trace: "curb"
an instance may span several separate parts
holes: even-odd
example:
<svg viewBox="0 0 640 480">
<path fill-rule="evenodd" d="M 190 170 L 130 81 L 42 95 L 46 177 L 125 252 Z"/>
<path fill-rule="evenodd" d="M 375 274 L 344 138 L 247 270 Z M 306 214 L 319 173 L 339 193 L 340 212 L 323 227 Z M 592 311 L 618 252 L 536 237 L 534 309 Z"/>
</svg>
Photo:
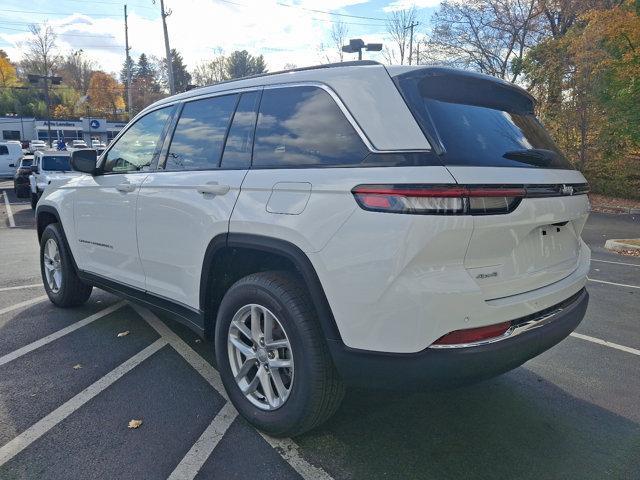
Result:
<svg viewBox="0 0 640 480">
<path fill-rule="evenodd" d="M 640 246 L 626 243 L 625 244 L 623 240 L 609 239 L 605 243 L 605 247 L 606 249 L 618 252 L 630 252 L 628 251 L 636 252 L 640 252 Z"/>
<path fill-rule="evenodd" d="M 592 212 L 604 213 L 640 215 L 640 208 L 620 207 L 615 206 L 599 205 L 596 206 L 592 205 Z"/>
</svg>

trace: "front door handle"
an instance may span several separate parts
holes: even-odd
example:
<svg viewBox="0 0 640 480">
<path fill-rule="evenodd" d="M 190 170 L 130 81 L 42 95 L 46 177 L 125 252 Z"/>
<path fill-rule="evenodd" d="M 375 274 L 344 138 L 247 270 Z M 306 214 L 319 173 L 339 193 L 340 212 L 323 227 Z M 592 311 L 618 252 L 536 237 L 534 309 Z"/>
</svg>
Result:
<svg viewBox="0 0 640 480">
<path fill-rule="evenodd" d="M 132 192 L 137 188 L 137 184 L 125 182 L 120 184 L 119 184 L 115 187 L 118 191 L 126 193 L 131 192 Z"/>
<path fill-rule="evenodd" d="M 220 195 L 224 195 L 229 192 L 230 188 L 229 185 L 214 183 L 202 185 L 196 187 L 197 191 L 202 194 Z"/>
</svg>

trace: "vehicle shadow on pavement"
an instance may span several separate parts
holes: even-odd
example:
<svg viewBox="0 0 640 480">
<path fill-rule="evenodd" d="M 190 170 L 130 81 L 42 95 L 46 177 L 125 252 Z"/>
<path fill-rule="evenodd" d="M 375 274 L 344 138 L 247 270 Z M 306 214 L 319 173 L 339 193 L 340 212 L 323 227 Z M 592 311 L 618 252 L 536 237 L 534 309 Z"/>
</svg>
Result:
<svg viewBox="0 0 640 480">
<path fill-rule="evenodd" d="M 309 460 L 324 467 L 336 479 L 401 478 L 405 479 L 492 478 L 633 478 L 640 470 L 640 425 L 597 406 L 576 398 L 524 368 L 519 368 L 509 374 L 473 386 L 427 394 L 402 395 L 358 390 L 350 391 L 335 417 L 318 429 L 295 439 Z"/>
<path fill-rule="evenodd" d="M 13 216 L 15 225 L 16 226 L 12 228 L 29 229 L 33 229 L 36 224 L 35 216 L 33 211 L 30 207 L 28 208 L 24 208 L 17 210 L 13 210 Z"/>
</svg>

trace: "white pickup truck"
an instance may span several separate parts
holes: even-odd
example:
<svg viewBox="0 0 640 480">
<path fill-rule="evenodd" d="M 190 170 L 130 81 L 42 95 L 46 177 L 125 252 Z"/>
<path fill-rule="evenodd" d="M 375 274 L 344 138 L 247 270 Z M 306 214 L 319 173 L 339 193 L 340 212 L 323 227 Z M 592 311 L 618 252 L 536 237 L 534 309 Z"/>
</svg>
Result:
<svg viewBox="0 0 640 480">
<path fill-rule="evenodd" d="M 31 193 L 31 205 L 34 210 L 38 201 L 45 189 L 52 181 L 64 179 L 80 175 L 80 173 L 73 171 L 70 165 L 70 152 L 53 150 L 45 151 L 39 150 L 35 152 L 34 157 L 32 172 L 29 178 Z"/>
</svg>

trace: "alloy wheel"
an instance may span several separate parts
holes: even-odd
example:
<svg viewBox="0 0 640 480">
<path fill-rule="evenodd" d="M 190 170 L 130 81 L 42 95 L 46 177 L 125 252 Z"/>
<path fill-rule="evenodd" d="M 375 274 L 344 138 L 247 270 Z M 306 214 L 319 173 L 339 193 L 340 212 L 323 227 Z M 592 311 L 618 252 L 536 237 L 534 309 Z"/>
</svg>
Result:
<svg viewBox="0 0 640 480">
<path fill-rule="evenodd" d="M 45 275 L 49 288 L 54 293 L 58 293 L 60 290 L 62 282 L 62 267 L 59 248 L 57 243 L 53 238 L 49 238 L 45 245 L 43 253 L 43 259 Z"/>
<path fill-rule="evenodd" d="M 263 410 L 274 410 L 282 406 L 290 395 L 294 378 L 294 364 L 291 346 L 282 324 L 272 312 L 262 305 L 250 304 L 240 308 L 234 316 L 230 324 L 227 337 L 228 355 L 232 373 L 238 386 L 247 399 L 254 405 Z"/>
</svg>

